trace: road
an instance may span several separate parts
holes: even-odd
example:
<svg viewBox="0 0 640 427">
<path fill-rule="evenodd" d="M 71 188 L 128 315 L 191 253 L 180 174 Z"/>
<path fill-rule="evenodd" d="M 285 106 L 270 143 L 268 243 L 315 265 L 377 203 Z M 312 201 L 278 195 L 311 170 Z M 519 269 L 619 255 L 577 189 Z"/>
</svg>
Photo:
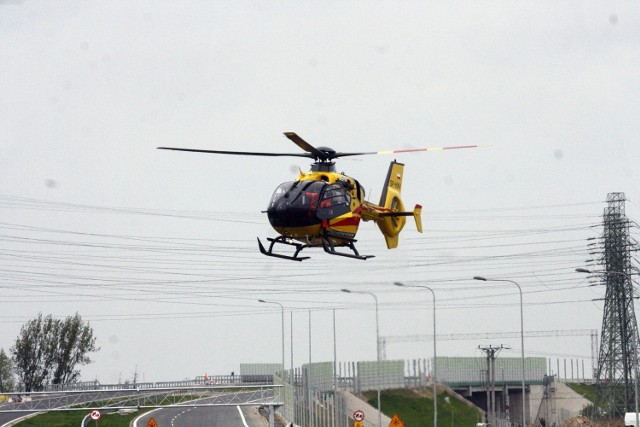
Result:
<svg viewBox="0 0 640 427">
<path fill-rule="evenodd" d="M 140 417 L 134 421 L 133 427 L 146 427 L 152 417 L 158 426 L 185 427 L 263 427 L 267 424 L 262 416 L 258 414 L 258 407 L 236 406 L 217 406 L 213 407 L 207 407 L 163 408 L 152 411 Z"/>
<path fill-rule="evenodd" d="M 24 412 L 20 412 L 22 413 L 0 413 L 0 426 L 3 426 L 11 421 L 15 420 L 28 414 Z"/>
</svg>

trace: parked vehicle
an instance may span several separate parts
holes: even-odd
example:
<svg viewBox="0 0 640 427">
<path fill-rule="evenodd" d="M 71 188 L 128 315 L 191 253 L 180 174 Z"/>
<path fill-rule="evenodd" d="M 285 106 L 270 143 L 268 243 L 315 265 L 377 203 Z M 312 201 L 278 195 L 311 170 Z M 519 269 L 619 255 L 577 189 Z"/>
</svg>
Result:
<svg viewBox="0 0 640 427">
<path fill-rule="evenodd" d="M 625 427 L 639 427 L 636 423 L 636 413 L 634 412 L 629 412 L 625 413 L 624 423 Z"/>
</svg>

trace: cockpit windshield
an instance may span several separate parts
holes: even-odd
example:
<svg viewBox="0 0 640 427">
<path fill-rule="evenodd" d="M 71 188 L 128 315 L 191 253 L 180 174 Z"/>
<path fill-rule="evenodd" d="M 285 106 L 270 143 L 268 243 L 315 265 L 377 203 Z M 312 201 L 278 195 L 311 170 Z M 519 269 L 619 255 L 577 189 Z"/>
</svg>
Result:
<svg viewBox="0 0 640 427">
<path fill-rule="evenodd" d="M 274 192 L 267 210 L 272 226 L 291 226 L 315 223 L 319 220 L 331 219 L 349 212 L 351 199 L 350 194 L 342 183 L 329 184 L 323 181 L 294 181 L 281 184 Z"/>
<path fill-rule="evenodd" d="M 286 182 L 277 187 L 272 196 L 270 204 L 270 208 L 274 206 L 287 192 L 289 192 L 296 182 Z"/>
<path fill-rule="evenodd" d="M 270 207 L 272 208 L 278 205 L 285 204 L 290 207 L 315 211 L 317 208 L 317 204 L 322 190 L 327 184 L 320 181 L 295 181 L 281 184 L 275 191 L 272 197 Z"/>
</svg>

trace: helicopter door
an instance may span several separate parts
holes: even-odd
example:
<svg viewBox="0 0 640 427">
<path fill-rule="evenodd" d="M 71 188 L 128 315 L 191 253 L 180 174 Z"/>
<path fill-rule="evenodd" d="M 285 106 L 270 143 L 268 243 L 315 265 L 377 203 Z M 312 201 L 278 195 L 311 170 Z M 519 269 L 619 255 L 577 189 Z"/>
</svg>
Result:
<svg viewBox="0 0 640 427">
<path fill-rule="evenodd" d="M 351 211 L 350 207 L 351 197 L 347 190 L 341 184 L 333 184 L 329 185 L 326 185 L 322 193 L 319 205 L 316 214 L 317 217 L 322 220 L 335 218 L 350 212 Z"/>
</svg>

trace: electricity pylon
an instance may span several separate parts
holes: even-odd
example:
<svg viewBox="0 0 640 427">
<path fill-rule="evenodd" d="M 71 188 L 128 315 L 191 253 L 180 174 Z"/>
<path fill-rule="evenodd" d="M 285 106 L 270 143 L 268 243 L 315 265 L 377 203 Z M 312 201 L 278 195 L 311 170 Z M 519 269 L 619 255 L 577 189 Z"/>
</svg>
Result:
<svg viewBox="0 0 640 427">
<path fill-rule="evenodd" d="M 625 412 L 635 412 L 638 332 L 634 307 L 632 275 L 634 271 L 632 254 L 636 247 L 630 236 L 630 222 L 625 215 L 625 193 L 610 193 L 607 197 L 608 206 L 604 209 L 603 220 L 603 232 L 601 238 L 602 249 L 600 263 L 603 269 L 599 271 L 602 284 L 606 286 L 598 363 L 596 373 L 596 405 L 606 416 L 623 419 Z"/>
</svg>

